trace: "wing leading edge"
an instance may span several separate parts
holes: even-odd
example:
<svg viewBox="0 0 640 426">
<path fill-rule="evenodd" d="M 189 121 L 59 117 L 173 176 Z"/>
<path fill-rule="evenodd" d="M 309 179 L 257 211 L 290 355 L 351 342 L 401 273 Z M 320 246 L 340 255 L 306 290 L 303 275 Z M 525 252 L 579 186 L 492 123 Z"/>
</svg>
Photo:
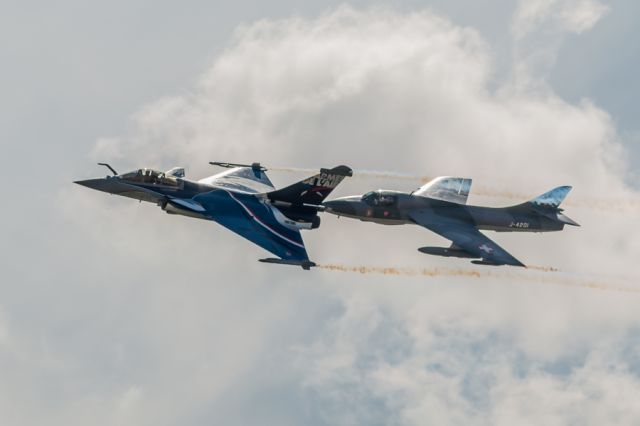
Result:
<svg viewBox="0 0 640 426">
<path fill-rule="evenodd" d="M 499 265 L 526 266 L 505 250 L 478 230 L 472 224 L 456 219 L 441 216 L 430 210 L 422 210 L 408 214 L 414 222 L 452 241 L 454 245 L 475 256 L 482 259 L 482 262 L 474 262 L 479 263 Z"/>
<path fill-rule="evenodd" d="M 238 191 L 248 193 L 259 193 L 273 191 L 275 188 L 266 174 L 264 169 L 259 166 L 257 167 L 236 167 L 198 181 L 202 183 L 233 191 Z"/>
</svg>

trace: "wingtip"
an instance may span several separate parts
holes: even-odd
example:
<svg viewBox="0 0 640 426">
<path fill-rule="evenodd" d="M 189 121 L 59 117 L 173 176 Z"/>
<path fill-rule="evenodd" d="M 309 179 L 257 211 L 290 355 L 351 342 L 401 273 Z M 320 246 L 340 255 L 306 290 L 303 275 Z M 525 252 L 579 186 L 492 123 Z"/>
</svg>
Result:
<svg viewBox="0 0 640 426">
<path fill-rule="evenodd" d="M 521 262 L 516 260 L 512 262 L 508 263 L 504 262 L 498 262 L 482 259 L 478 259 L 474 260 L 471 260 L 471 263 L 476 265 L 497 266 L 501 266 L 505 265 L 517 267 L 522 267 L 527 268 L 527 266 Z"/>
<path fill-rule="evenodd" d="M 520 267 L 527 268 L 527 265 L 526 265 L 517 259 L 513 258 L 513 261 L 510 263 L 506 263 L 506 265 L 517 267 Z"/>
<path fill-rule="evenodd" d="M 260 262 L 265 263 L 278 264 L 285 265 L 300 266 L 305 270 L 309 270 L 313 267 L 318 266 L 315 262 L 308 260 L 289 260 L 277 258 L 264 258 L 262 259 L 258 259 Z"/>
</svg>

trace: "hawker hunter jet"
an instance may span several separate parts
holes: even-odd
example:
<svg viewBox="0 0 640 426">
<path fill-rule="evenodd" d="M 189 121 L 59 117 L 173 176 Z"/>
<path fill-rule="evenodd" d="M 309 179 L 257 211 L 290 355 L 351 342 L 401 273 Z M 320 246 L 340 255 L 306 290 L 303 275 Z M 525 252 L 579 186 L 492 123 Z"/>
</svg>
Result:
<svg viewBox="0 0 640 426">
<path fill-rule="evenodd" d="M 196 181 L 187 179 L 183 168 L 174 168 L 165 172 L 149 169 L 139 169 L 129 173 L 119 174 L 108 164 L 98 163 L 109 168 L 114 175 L 103 178 L 75 181 L 80 185 L 101 191 L 157 204 L 167 213 L 214 221 L 274 254 L 279 258 L 259 259 L 263 262 L 296 265 L 306 270 L 316 265 L 308 256 L 299 230 L 319 228 L 320 219 L 317 213 L 322 202 L 345 177 L 353 175 L 351 169 L 345 166 L 339 166 L 332 169 L 321 169 L 320 173 L 277 191 L 265 173 L 266 169 L 258 163 L 247 165 L 213 162 L 211 164 L 230 169 L 213 176 Z"/>
<path fill-rule="evenodd" d="M 562 230 L 565 225 L 580 226 L 563 214 L 559 206 L 570 190 L 571 186 L 560 186 L 530 201 L 510 207 L 495 208 L 466 205 L 472 179 L 449 177 L 438 177 L 412 193 L 381 190 L 369 192 L 361 196 L 345 197 L 323 203 L 326 212 L 338 215 L 387 225 L 414 224 L 422 226 L 451 241 L 451 247 L 423 247 L 418 249 L 421 253 L 449 257 L 471 258 L 474 264 L 526 266 L 485 235 L 479 230 L 491 230 L 501 232 L 545 232 Z"/>
</svg>

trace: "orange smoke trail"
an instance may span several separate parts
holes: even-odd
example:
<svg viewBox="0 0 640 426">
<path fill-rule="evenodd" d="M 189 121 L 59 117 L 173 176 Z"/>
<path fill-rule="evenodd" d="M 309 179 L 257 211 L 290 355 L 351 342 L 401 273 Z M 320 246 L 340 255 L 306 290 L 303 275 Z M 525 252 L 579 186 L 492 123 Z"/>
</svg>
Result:
<svg viewBox="0 0 640 426">
<path fill-rule="evenodd" d="M 526 268 L 540 271 L 545 272 L 558 272 L 559 270 L 557 268 L 545 266 L 529 265 L 527 265 Z"/>
<path fill-rule="evenodd" d="M 634 293 L 640 293 L 640 288 L 624 287 L 594 281 L 558 276 L 552 276 L 537 274 L 533 275 L 522 272 L 502 271 L 487 270 L 481 271 L 473 269 L 453 268 L 421 268 L 365 266 L 356 266 L 336 264 L 317 265 L 318 268 L 330 271 L 347 272 L 365 274 L 376 274 L 415 277 L 458 277 L 508 279 L 546 285 L 555 285 L 611 291 Z M 528 267 L 543 272 L 556 272 L 556 269 L 548 267 Z"/>
<path fill-rule="evenodd" d="M 345 272 L 354 272 L 362 274 L 377 274 L 403 276 L 425 276 L 429 277 L 444 276 L 468 276 L 477 278 L 481 277 L 480 272 L 474 270 L 454 269 L 441 268 L 423 269 L 388 267 L 364 266 L 354 266 L 335 264 L 329 264 L 325 265 L 317 265 L 318 268 L 327 270 Z"/>
</svg>

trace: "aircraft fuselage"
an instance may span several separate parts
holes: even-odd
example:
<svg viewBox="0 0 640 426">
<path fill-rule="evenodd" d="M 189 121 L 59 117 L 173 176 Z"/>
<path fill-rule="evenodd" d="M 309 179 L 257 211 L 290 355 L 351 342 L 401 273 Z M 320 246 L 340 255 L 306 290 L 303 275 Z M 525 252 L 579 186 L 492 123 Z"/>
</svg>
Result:
<svg viewBox="0 0 640 426">
<path fill-rule="evenodd" d="M 444 219 L 448 218 L 455 219 L 474 224 L 478 229 L 502 232 L 545 232 L 562 230 L 565 223 L 555 218 L 533 213 L 528 209 L 517 206 L 511 207 L 499 208 L 465 205 L 394 191 L 376 191 L 378 195 L 377 200 L 367 200 L 365 196 L 356 196 L 344 197 L 323 203 L 327 212 L 338 216 L 342 216 L 385 225 L 416 224 L 407 213 L 419 210 L 431 210 Z"/>
</svg>

